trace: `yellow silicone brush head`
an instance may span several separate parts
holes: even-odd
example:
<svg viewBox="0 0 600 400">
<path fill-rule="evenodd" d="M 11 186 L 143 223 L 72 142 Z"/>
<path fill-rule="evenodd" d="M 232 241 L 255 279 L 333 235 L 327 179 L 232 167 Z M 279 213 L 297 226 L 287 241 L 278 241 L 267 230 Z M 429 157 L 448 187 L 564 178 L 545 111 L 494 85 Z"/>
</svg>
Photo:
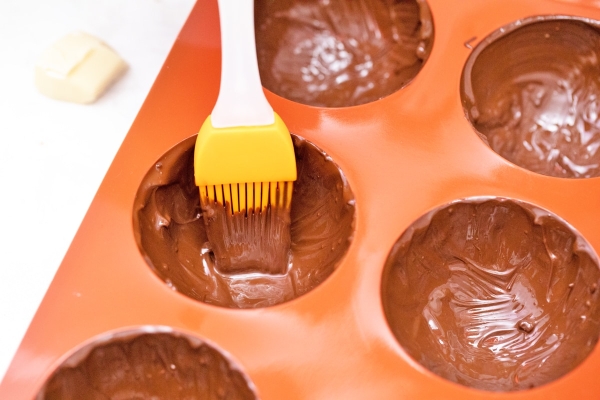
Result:
<svg viewBox="0 0 600 400">
<path fill-rule="evenodd" d="M 224 185 L 212 185 L 200 187 L 200 197 L 202 207 L 207 207 L 211 204 L 219 204 L 225 208 L 225 211 L 231 215 L 238 213 L 246 216 L 265 212 L 270 208 L 290 209 L 293 190 L 293 182 L 289 181 L 287 182 L 261 182 L 239 183 Z"/>
<path fill-rule="evenodd" d="M 214 128 L 210 115 L 206 120 L 201 128 L 196 141 L 194 157 L 195 181 L 198 187 L 214 185 L 240 183 L 273 182 L 296 181 L 296 166 L 293 145 L 289 131 L 279 116 L 274 112 L 274 123 L 269 125 L 253 126 L 239 126 L 219 128 Z"/>
<path fill-rule="evenodd" d="M 282 120 L 275 113 L 275 121 L 273 125 L 262 126 L 215 128 L 208 116 L 197 137 L 194 156 L 195 181 L 199 189 L 204 221 L 217 268 L 226 273 L 253 272 L 273 274 L 284 274 L 289 264 L 290 234 L 290 213 L 294 182 L 297 174 L 294 150 L 290 134 Z"/>
</svg>

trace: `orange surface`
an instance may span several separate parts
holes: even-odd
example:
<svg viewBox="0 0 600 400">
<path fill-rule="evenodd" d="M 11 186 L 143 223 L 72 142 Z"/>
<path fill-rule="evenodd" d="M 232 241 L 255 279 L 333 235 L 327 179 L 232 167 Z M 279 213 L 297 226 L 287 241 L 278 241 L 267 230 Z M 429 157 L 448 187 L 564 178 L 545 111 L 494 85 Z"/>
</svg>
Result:
<svg viewBox="0 0 600 400">
<path fill-rule="evenodd" d="M 600 178 L 569 180 L 540 176 L 510 164 L 484 145 L 465 118 L 460 101 L 459 82 L 462 69 L 470 51 L 463 43 L 475 36 L 474 45 L 498 27 L 520 18 L 537 14 L 571 14 L 600 19 L 600 10 L 587 2 L 536 0 L 484 0 L 465 2 L 429 0 L 436 26 L 433 53 L 411 85 L 378 102 L 344 109 L 323 109 L 296 104 L 268 93 L 269 101 L 293 132 L 310 140 L 329 153 L 345 172 L 356 198 L 356 234 L 347 255 L 332 276 L 311 292 L 289 303 L 258 310 L 230 310 L 199 303 L 174 292 L 153 274 L 138 251 L 132 229 L 132 206 L 138 185 L 149 168 L 169 148 L 197 131 L 216 101 L 219 81 L 220 52 L 216 0 L 198 1 L 103 182 L 0 387 L 0 399 L 32 399 L 49 374 L 74 348 L 107 331 L 142 325 L 163 325 L 190 332 L 229 352 L 251 378 L 263 400 L 288 399 L 533 399 L 600 398 L 600 352 L 598 348 L 575 370 L 555 382 L 530 391 L 496 394 L 469 389 L 439 378 L 408 358 L 387 327 L 380 300 L 380 284 L 384 262 L 395 240 L 415 219 L 436 206 L 467 196 L 505 196 L 527 201 L 557 214 L 574 226 L 600 253 Z"/>
</svg>

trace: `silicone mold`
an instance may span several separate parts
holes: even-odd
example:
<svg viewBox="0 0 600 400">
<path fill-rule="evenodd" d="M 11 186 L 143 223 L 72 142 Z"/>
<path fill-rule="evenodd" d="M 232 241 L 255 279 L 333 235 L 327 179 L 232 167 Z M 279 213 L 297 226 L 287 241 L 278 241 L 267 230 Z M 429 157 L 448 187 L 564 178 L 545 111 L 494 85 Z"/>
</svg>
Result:
<svg viewBox="0 0 600 400">
<path fill-rule="evenodd" d="M 204 304 L 170 289 L 149 269 L 135 242 L 132 221 L 132 204 L 141 181 L 154 162 L 177 143 L 194 135 L 214 105 L 218 90 L 220 65 L 219 34 L 216 0 L 199 0 L 182 30 L 153 87 L 121 147 L 26 334 L 0 387 L 0 399 L 33 399 L 54 371 L 84 344 L 110 332 L 126 330 L 130 327 L 163 326 L 192 335 L 229 354 L 263 400 L 342 399 L 531 399 L 600 398 L 597 372 L 600 368 L 600 351 L 597 346 L 581 364 L 559 379 L 534 389 L 508 393 L 494 393 L 465 387 L 436 376 L 411 358 L 396 340 L 386 321 L 380 296 L 384 264 L 395 242 L 412 223 L 429 211 L 458 199 L 483 196 L 508 198 L 526 202 L 554 213 L 576 229 L 597 253 L 600 248 L 600 178 L 566 179 L 543 176 L 516 166 L 499 156 L 480 139 L 465 116 L 460 94 L 460 76 L 473 47 L 502 26 L 535 15 L 570 15 L 600 20 L 600 9 L 594 1 L 495 0 L 458 3 L 441 0 L 428 0 L 436 29 L 431 55 L 411 84 L 380 100 L 359 106 L 327 109 L 298 104 L 267 92 L 268 100 L 293 133 L 310 141 L 330 155 L 346 176 L 356 200 L 354 236 L 349 249 L 333 273 L 314 290 L 288 302 L 260 309 L 236 310 Z"/>
</svg>

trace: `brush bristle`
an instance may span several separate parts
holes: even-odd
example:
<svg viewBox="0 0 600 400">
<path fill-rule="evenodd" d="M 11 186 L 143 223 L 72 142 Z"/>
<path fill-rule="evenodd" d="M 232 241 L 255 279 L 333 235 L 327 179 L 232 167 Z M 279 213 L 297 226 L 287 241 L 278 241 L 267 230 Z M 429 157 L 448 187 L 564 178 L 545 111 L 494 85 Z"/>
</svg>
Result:
<svg viewBox="0 0 600 400">
<path fill-rule="evenodd" d="M 273 274 L 282 274 L 286 271 L 289 260 L 291 240 L 290 235 L 290 216 L 293 182 L 264 182 L 206 186 L 199 188 L 204 220 L 214 256 L 216 268 L 225 273 L 244 272 L 255 272 Z"/>
<path fill-rule="evenodd" d="M 236 184 L 204 186 L 200 188 L 200 195 L 202 206 L 207 206 L 212 203 L 229 204 L 229 211 L 232 215 L 236 213 L 243 213 L 247 215 L 251 213 L 258 213 L 266 211 L 268 207 L 274 207 L 286 209 L 290 209 L 293 189 L 293 181 L 288 182 L 272 182 L 240 183 Z"/>
</svg>

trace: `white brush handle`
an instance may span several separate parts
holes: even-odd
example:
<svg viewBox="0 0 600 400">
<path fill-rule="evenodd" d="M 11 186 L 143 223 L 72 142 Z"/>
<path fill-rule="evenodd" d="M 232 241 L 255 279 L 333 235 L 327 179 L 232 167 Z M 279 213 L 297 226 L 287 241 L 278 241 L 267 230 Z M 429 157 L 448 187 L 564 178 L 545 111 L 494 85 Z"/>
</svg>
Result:
<svg viewBox="0 0 600 400">
<path fill-rule="evenodd" d="M 218 0 L 220 20 L 222 56 L 221 79 L 219 96 L 211 115 L 212 127 L 219 128 L 242 126 L 253 126 L 270 125 L 274 123 L 274 113 L 264 94 L 260 79 L 256 53 L 254 26 L 254 0 Z"/>
</svg>

